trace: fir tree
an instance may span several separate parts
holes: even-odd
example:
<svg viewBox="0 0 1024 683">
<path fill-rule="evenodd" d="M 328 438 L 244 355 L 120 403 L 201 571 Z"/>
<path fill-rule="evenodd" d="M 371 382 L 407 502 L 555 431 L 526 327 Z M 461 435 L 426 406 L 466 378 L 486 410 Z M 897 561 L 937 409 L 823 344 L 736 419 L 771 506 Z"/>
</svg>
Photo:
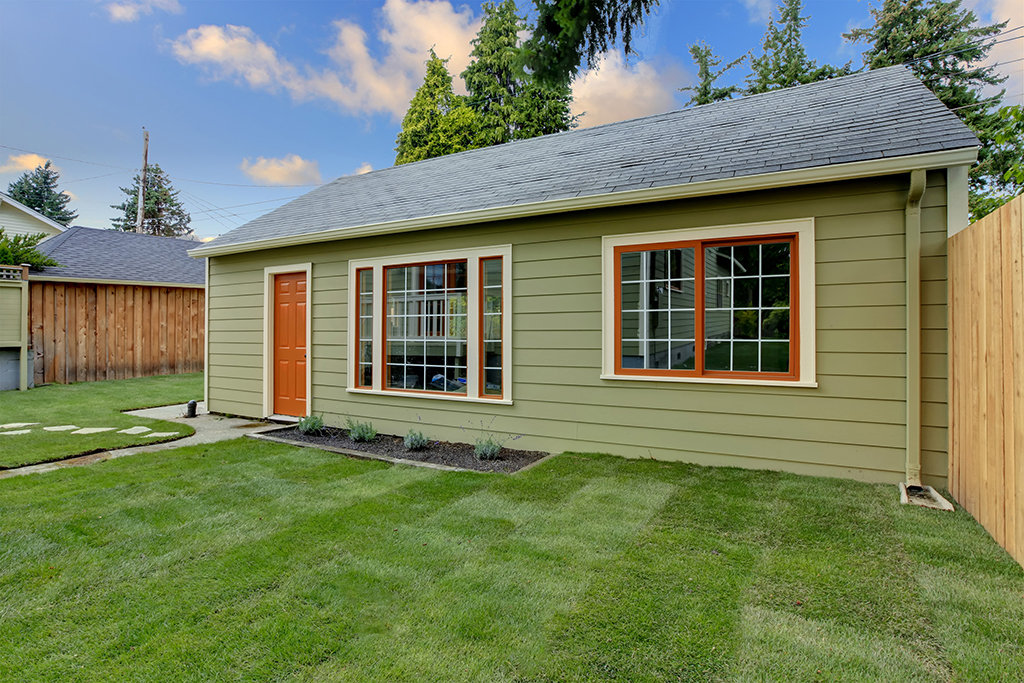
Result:
<svg viewBox="0 0 1024 683">
<path fill-rule="evenodd" d="M 866 43 L 868 48 L 863 54 L 865 64 L 870 70 L 905 63 L 938 98 L 972 129 L 982 143 L 978 161 L 970 172 L 972 215 L 978 215 L 993 202 L 983 200 L 988 195 L 1018 194 L 1021 187 L 1005 173 L 1024 153 L 1024 142 L 1019 138 L 997 143 L 997 137 L 1005 126 L 997 112 L 1004 90 L 992 99 L 981 94 L 984 87 L 998 85 L 1006 79 L 998 75 L 993 67 L 983 65 L 992 44 L 992 38 L 1006 26 L 1006 22 L 983 26 L 972 11 L 962 7 L 960 0 L 883 0 L 882 5 L 870 9 L 874 22 L 871 27 L 856 29 L 844 35 L 847 40 Z"/>
<path fill-rule="evenodd" d="M 756 94 L 832 78 L 850 73 L 850 64 L 840 67 L 828 65 L 819 66 L 816 61 L 808 58 L 802 42 L 802 31 L 807 25 L 808 16 L 800 16 L 803 0 L 785 0 L 778 6 L 779 16 L 777 21 L 770 16 L 762 43 L 762 54 L 756 57 L 751 55 L 751 74 L 747 80 L 746 94 Z"/>
<path fill-rule="evenodd" d="M 721 59 L 714 55 L 711 47 L 702 41 L 690 46 L 689 51 L 698 69 L 698 85 L 680 88 L 681 92 L 692 91 L 691 97 L 685 106 L 697 106 L 721 101 L 729 99 L 734 95 L 741 93 L 741 89 L 735 85 L 724 87 L 715 87 L 715 82 L 730 69 L 742 62 L 745 57 L 741 57 L 716 70 L 721 63 Z"/>
<path fill-rule="evenodd" d="M 487 146 L 567 130 L 575 126 L 575 118 L 570 114 L 571 92 L 567 86 L 543 86 L 520 68 L 522 51 L 519 34 L 527 28 L 523 18 L 518 15 L 514 0 L 505 0 L 498 5 L 488 2 L 483 5 L 484 19 L 479 33 L 473 41 L 472 61 L 462 75 L 469 93 L 466 103 L 479 114 L 480 126 L 478 132 L 477 146 Z"/>
<path fill-rule="evenodd" d="M 48 159 L 44 165 L 38 166 L 31 172 L 24 172 L 21 177 L 9 184 L 7 194 L 20 203 L 61 224 L 67 226 L 77 218 L 78 213 L 67 208 L 67 204 L 71 201 L 70 197 L 57 189 L 57 182 L 60 176 L 57 170 L 51 167 L 51 163 Z"/>
<path fill-rule="evenodd" d="M 458 152 L 476 147 L 477 130 L 480 124 L 478 114 L 466 104 L 465 98 L 454 95 L 452 84 L 452 78 L 446 67 L 448 60 L 439 59 L 431 48 L 423 84 L 417 90 L 403 119 L 402 128 L 396 139 L 396 165 L 408 163 Z"/>
<path fill-rule="evenodd" d="M 182 202 L 178 199 L 179 191 L 174 189 L 169 179 L 158 164 L 148 165 L 147 171 L 144 198 L 145 203 L 142 232 L 146 234 L 171 237 L 180 237 L 190 235 L 193 231 L 189 224 L 191 219 Z M 137 226 L 139 175 L 134 175 L 132 187 L 119 189 L 126 194 L 125 200 L 119 205 L 110 205 L 117 210 L 122 214 L 111 219 L 113 226 L 120 231 L 134 232 Z"/>
</svg>

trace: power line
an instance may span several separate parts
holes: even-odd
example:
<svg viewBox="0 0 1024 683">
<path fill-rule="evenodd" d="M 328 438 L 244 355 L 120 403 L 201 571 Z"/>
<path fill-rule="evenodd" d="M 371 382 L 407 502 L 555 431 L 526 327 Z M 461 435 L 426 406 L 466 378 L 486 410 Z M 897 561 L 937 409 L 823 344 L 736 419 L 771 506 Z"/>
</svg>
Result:
<svg viewBox="0 0 1024 683">
<path fill-rule="evenodd" d="M 133 169 L 96 162 L 92 162 L 54 155 L 46 154 L 9 146 L 7 145 L 0 145 L 0 147 L 7 149 L 41 156 L 53 159 L 58 159 L 110 168 L 119 169 L 123 171 L 132 171 Z"/>
<path fill-rule="evenodd" d="M 990 48 L 998 44 L 1022 39 L 1024 36 L 1017 36 L 992 42 L 987 45 L 982 45 L 982 41 L 976 42 L 956 50 L 944 51 L 931 54 L 914 60 L 910 60 L 902 63 L 904 65 L 913 65 L 923 61 L 941 57 L 953 55 L 975 49 L 980 49 L 983 47 Z"/>
<path fill-rule="evenodd" d="M 974 107 L 990 103 L 994 101 L 1006 98 L 1007 99 L 1012 99 L 1024 95 L 1024 92 L 1022 92 L 1007 96 L 999 96 L 967 105 L 949 109 L 949 111 L 957 111 L 963 109 Z"/>
<path fill-rule="evenodd" d="M 218 211 L 224 214 L 231 214 L 231 212 L 226 211 L 195 195 L 184 190 L 180 190 L 180 192 L 190 198 L 202 207 L 209 207 L 209 211 Z M 211 213 L 210 217 L 227 229 L 232 229 L 237 226 L 223 222 L 232 220 L 228 216 Z M 244 220 L 239 217 L 239 220 Z M 223 217 L 224 221 L 221 220 Z"/>
<path fill-rule="evenodd" d="M 127 172 L 132 172 L 130 171 L 119 171 L 113 173 L 90 177 L 71 180 L 62 180 L 61 183 L 64 184 L 68 184 L 77 182 L 81 182 L 118 175 L 121 175 Z"/>
<path fill-rule="evenodd" d="M 238 184 L 196 180 L 186 179 L 174 176 L 167 176 L 172 179 L 181 182 L 187 182 L 217 186 L 240 187 L 265 188 L 288 188 L 311 187 L 319 187 L 323 183 L 313 184 L 275 185 L 245 184 Z"/>
<path fill-rule="evenodd" d="M 281 198 L 248 203 L 244 204 L 227 206 L 221 208 L 226 209 L 237 208 L 256 205 L 290 200 L 302 196 L 301 194 L 292 196 Z M 210 211 L 198 211 L 197 213 L 206 213 Z M 243 214 L 236 214 L 238 215 L 242 215 L 253 212 L 243 212 Z"/>
</svg>

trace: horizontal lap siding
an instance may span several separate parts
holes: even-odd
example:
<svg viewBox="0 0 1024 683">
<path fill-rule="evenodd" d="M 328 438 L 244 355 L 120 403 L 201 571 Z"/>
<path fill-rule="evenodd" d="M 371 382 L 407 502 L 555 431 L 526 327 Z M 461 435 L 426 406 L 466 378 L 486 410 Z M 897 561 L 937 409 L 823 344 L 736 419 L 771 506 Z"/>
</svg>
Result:
<svg viewBox="0 0 1024 683">
<path fill-rule="evenodd" d="M 262 403 L 263 267 L 313 262 L 312 311 L 313 410 L 332 424 L 342 424 L 346 416 L 372 420 L 383 432 L 403 433 L 412 426 L 427 426 L 431 437 L 470 441 L 484 428 L 515 437 L 515 447 L 601 451 L 633 457 L 653 457 L 889 481 L 902 480 L 905 457 L 906 336 L 904 210 L 907 178 L 900 177 L 529 219 L 214 258 L 210 266 L 211 408 L 230 413 L 222 406 L 251 405 L 257 417 Z M 601 380 L 601 236 L 814 216 L 817 224 L 816 264 L 818 389 Z M 502 244 L 513 243 L 513 406 L 346 393 L 347 259 Z M 923 212 L 923 432 L 925 477 L 942 485 L 946 477 L 945 200 L 942 174 L 930 174 Z"/>
</svg>

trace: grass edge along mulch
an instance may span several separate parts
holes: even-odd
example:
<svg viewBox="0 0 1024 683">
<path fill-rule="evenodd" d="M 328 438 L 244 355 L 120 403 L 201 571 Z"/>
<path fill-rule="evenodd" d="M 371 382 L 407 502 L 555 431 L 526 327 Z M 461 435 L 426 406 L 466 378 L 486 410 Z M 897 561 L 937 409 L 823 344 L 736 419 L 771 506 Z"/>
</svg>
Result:
<svg viewBox="0 0 1024 683">
<path fill-rule="evenodd" d="M 629 460 L 593 454 L 563 453 L 515 477 L 394 466 L 338 456 L 324 451 L 241 439 L 134 456 L 81 469 L 0 482 L 0 668 L 23 680 L 194 680 L 485 681 L 875 681 L 1010 681 L 1024 669 L 1024 571 L 962 510 L 952 513 L 899 506 L 896 487 L 778 473 Z"/>
</svg>

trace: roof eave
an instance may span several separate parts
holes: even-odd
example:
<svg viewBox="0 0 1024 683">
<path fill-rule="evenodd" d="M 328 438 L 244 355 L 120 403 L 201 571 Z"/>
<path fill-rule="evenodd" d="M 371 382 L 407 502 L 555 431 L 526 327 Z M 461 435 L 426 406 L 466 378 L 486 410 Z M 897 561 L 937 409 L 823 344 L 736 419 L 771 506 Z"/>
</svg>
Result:
<svg viewBox="0 0 1024 683">
<path fill-rule="evenodd" d="M 611 193 L 512 205 L 328 230 L 220 246 L 199 247 L 188 251 L 189 256 L 196 258 L 210 257 L 315 243 L 503 220 L 574 211 L 665 201 L 704 196 L 830 182 L 906 172 L 919 169 L 938 169 L 972 164 L 977 158 L 978 146 L 943 151 L 782 171 L 762 174 Z"/>
</svg>

